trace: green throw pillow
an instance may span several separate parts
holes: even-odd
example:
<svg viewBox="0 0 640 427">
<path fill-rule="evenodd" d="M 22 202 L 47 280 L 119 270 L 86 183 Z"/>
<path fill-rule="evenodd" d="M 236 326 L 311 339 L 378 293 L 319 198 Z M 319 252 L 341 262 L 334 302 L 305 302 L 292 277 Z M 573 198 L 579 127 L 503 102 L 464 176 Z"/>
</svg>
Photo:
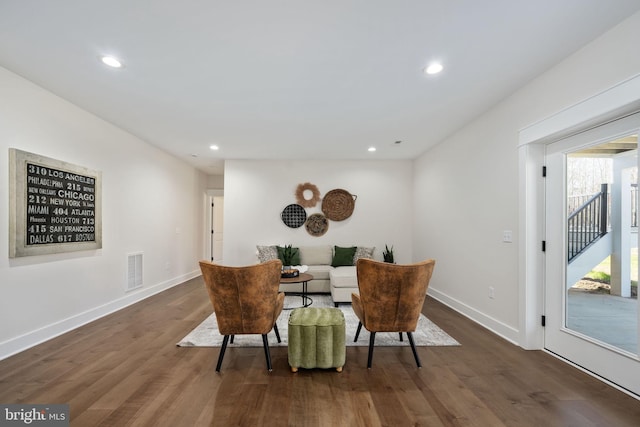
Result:
<svg viewBox="0 0 640 427">
<path fill-rule="evenodd" d="M 277 246 L 277 251 L 278 257 L 281 261 L 283 264 L 283 266 L 294 265 L 301 265 L 300 254 L 299 249 L 297 248 L 292 248 L 293 250 L 293 256 L 290 264 L 286 263 L 285 264 L 284 256 L 284 252 L 285 248 L 283 247 Z"/>
<path fill-rule="evenodd" d="M 353 266 L 354 255 L 357 249 L 357 247 L 342 248 L 342 247 L 335 246 L 333 259 L 331 264 L 333 267 L 344 266 Z"/>
</svg>

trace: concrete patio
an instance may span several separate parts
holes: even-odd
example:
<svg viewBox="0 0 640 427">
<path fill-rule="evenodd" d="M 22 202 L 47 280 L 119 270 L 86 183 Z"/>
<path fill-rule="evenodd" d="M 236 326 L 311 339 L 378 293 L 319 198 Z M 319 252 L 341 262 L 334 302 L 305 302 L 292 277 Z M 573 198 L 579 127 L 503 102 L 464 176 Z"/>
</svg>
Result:
<svg viewBox="0 0 640 427">
<path fill-rule="evenodd" d="M 627 298 L 599 293 L 592 293 L 573 289 L 568 292 L 568 313 L 567 326 L 571 329 L 634 354 L 638 355 L 638 300 L 634 298 Z"/>
</svg>

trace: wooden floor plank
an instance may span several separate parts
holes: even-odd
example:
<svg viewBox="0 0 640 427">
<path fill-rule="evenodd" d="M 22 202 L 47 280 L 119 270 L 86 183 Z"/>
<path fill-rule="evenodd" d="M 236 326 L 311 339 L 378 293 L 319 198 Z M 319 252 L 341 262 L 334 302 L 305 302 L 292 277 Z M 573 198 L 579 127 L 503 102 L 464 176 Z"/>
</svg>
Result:
<svg viewBox="0 0 640 427">
<path fill-rule="evenodd" d="M 272 347 L 271 352 L 274 371 L 267 372 L 262 348 L 229 348 L 225 356 L 221 373 L 214 372 L 219 348 L 181 348 L 174 345 L 212 312 L 203 281 L 198 278 L 154 296 L 146 300 L 0 362 L 0 403 L 68 403 L 71 407 L 71 426 L 207 426 L 211 425 L 318 426 L 400 426 L 409 425 L 448 426 L 637 426 L 640 419 L 640 402 L 543 352 L 522 350 L 430 298 L 426 302 L 424 312 L 433 321 L 461 343 L 458 347 L 418 347 L 423 367 L 418 369 L 409 348 L 381 347 L 375 349 L 372 370 L 366 367 L 367 347 L 347 347 L 344 372 L 318 369 L 290 373 L 286 347 Z"/>
</svg>

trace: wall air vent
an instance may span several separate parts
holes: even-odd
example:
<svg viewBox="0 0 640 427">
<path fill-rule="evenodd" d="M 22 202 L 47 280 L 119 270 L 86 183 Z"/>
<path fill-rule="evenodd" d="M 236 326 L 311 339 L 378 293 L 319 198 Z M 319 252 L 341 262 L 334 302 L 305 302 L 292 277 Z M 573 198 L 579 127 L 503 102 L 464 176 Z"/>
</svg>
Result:
<svg viewBox="0 0 640 427">
<path fill-rule="evenodd" d="M 130 291 L 142 287 L 143 283 L 143 252 L 133 253 L 127 255 L 128 262 L 127 279 L 126 291 Z"/>
</svg>

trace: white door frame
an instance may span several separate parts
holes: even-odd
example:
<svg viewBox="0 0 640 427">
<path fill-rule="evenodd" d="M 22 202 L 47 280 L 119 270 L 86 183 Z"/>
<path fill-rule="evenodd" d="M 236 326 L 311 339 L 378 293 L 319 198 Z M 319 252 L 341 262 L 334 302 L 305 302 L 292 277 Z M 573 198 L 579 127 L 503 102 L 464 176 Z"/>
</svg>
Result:
<svg viewBox="0 0 640 427">
<path fill-rule="evenodd" d="M 204 224 L 205 242 L 205 260 L 211 260 L 213 256 L 213 244 L 212 227 L 213 211 L 212 202 L 214 197 L 224 197 L 224 189 L 210 189 L 205 191 L 206 199 L 206 211 Z"/>
<path fill-rule="evenodd" d="M 544 145 L 550 142 L 607 122 L 615 118 L 640 110 L 640 73 L 591 98 L 565 109 L 550 117 L 522 129 L 519 134 L 519 262 L 519 345 L 526 349 L 542 349 L 544 344 L 541 317 L 544 313 L 543 285 L 544 259 L 541 250 L 541 243 L 544 238 L 544 182 L 542 176 L 545 154 Z"/>
<path fill-rule="evenodd" d="M 519 242 L 519 345 L 526 349 L 544 349 L 544 331 L 541 324 L 544 307 L 544 275 L 545 267 L 541 247 L 545 235 L 544 224 L 544 182 L 542 177 L 545 155 L 544 146 L 548 143 L 607 122 L 615 118 L 640 110 L 640 74 L 613 86 L 607 90 L 559 112 L 548 118 L 522 129 L 519 133 Z"/>
</svg>

